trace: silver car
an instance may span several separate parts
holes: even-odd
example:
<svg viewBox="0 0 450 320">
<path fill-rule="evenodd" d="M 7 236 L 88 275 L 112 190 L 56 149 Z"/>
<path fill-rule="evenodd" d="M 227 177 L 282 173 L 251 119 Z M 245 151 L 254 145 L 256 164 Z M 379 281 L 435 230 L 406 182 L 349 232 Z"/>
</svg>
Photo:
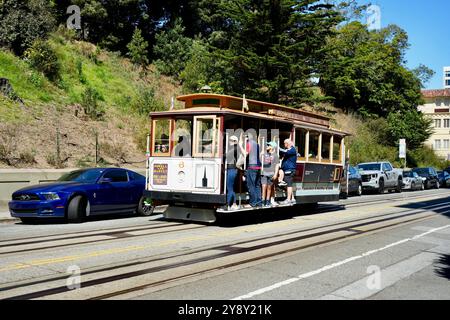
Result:
<svg viewBox="0 0 450 320">
<path fill-rule="evenodd" d="M 403 189 L 406 190 L 424 190 L 425 188 L 424 182 L 422 178 L 415 172 L 409 171 L 404 171 L 403 176 Z"/>
</svg>

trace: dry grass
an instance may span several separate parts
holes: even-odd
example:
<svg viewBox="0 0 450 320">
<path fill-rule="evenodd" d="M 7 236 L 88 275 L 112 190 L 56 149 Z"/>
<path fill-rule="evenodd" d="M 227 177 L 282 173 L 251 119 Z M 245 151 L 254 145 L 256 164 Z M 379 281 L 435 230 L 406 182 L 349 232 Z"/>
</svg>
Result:
<svg viewBox="0 0 450 320">
<path fill-rule="evenodd" d="M 9 156 L 10 161 L 0 161 L 0 167 L 18 167 L 24 165 L 28 167 L 44 168 L 65 167 L 78 167 L 81 162 L 86 161 L 87 158 L 92 159 L 92 166 L 95 155 L 95 132 L 98 132 L 99 144 L 113 146 L 115 150 L 104 154 L 100 151 L 100 155 L 106 163 L 139 167 L 144 167 L 145 153 L 139 149 L 135 139 L 135 123 L 143 121 L 136 116 L 130 115 L 122 115 L 115 110 L 110 110 L 104 121 L 91 121 L 75 115 L 77 106 L 71 106 L 59 112 L 52 108 L 45 108 L 37 119 L 19 124 L 0 124 L 1 139 L 0 144 L 0 149 Z M 60 155 L 61 165 L 58 165 L 56 135 L 59 127 L 60 137 Z M 14 162 L 15 158 L 23 160 Z M 121 153 L 117 152 L 120 148 Z"/>
</svg>

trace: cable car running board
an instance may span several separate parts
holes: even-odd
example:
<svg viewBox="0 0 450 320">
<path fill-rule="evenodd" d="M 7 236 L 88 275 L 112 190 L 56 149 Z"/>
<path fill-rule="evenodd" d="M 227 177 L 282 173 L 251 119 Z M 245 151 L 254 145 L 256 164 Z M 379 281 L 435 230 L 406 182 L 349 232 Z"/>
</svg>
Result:
<svg viewBox="0 0 450 320">
<path fill-rule="evenodd" d="M 197 222 L 208 223 L 212 223 L 216 222 L 217 218 L 216 214 L 232 214 L 242 212 L 254 212 L 267 210 L 272 209 L 276 209 L 294 207 L 296 204 L 281 205 L 276 206 L 266 207 L 248 207 L 246 206 L 235 210 L 231 210 L 227 211 L 222 209 L 209 209 L 193 208 L 177 206 L 169 206 L 163 214 L 164 218 L 172 220 L 188 221 Z"/>
<path fill-rule="evenodd" d="M 245 212 L 256 211 L 273 209 L 284 208 L 292 207 L 296 205 L 297 204 L 292 204 L 282 205 L 280 204 L 276 206 L 264 207 L 243 207 L 238 209 L 232 210 L 217 209 L 217 213 L 228 213 Z"/>
</svg>

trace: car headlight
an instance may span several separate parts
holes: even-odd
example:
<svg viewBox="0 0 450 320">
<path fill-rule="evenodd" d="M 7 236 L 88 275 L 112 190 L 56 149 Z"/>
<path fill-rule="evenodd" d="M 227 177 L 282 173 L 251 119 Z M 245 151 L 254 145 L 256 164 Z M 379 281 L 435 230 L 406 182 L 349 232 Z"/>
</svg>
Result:
<svg viewBox="0 0 450 320">
<path fill-rule="evenodd" d="M 42 195 L 44 196 L 47 201 L 51 201 L 60 200 L 60 198 L 58 194 L 56 193 L 43 193 Z"/>
<path fill-rule="evenodd" d="M 372 174 L 372 178 L 374 179 L 378 178 L 378 175 L 376 174 Z"/>
</svg>

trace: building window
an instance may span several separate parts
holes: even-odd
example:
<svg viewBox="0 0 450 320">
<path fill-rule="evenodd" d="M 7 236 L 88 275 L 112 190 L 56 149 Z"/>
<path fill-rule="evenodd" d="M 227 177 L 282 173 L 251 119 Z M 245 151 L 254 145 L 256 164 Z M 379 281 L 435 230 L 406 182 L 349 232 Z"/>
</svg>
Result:
<svg viewBox="0 0 450 320">
<path fill-rule="evenodd" d="M 444 141 L 443 139 L 443 149 L 445 150 L 449 150 L 450 148 L 450 141 L 449 139 L 445 139 Z"/>
<path fill-rule="evenodd" d="M 445 82 L 446 87 L 447 86 L 450 86 L 450 79 L 447 79 Z"/>
<path fill-rule="evenodd" d="M 445 76 L 446 78 L 450 78 L 450 71 L 448 70 L 445 71 Z"/>
<path fill-rule="evenodd" d="M 450 119 L 444 119 L 444 128 L 450 128 Z"/>
<path fill-rule="evenodd" d="M 441 148 L 441 140 L 439 139 L 437 140 L 435 140 L 434 145 L 434 149 L 436 150 L 440 150 Z"/>
<path fill-rule="evenodd" d="M 441 128 L 442 122 L 441 124 L 441 119 L 435 119 L 434 122 L 434 127 L 437 128 Z"/>
</svg>

